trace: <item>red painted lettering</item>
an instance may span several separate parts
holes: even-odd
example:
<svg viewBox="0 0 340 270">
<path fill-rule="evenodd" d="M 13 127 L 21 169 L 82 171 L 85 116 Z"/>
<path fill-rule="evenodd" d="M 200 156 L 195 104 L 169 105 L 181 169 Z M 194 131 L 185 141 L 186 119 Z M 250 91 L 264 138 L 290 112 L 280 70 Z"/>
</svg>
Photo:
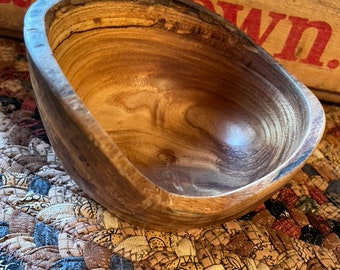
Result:
<svg viewBox="0 0 340 270">
<path fill-rule="evenodd" d="M 214 7 L 211 1 L 209 0 L 194 0 L 192 1 L 203 6 L 208 9 L 212 11 L 214 11 Z"/>
<path fill-rule="evenodd" d="M 320 60 L 332 35 L 332 28 L 327 22 L 319 21 L 311 21 L 304 18 L 289 16 L 288 21 L 291 25 L 288 35 L 282 48 L 281 52 L 272 54 L 274 58 L 291 61 L 297 61 L 306 64 L 316 66 L 323 66 L 323 62 Z M 270 23 L 265 29 L 263 33 L 261 33 L 262 26 L 261 28 L 263 13 L 262 9 L 252 8 L 246 16 L 243 22 L 239 23 L 237 21 L 239 12 L 244 11 L 244 6 L 226 2 L 219 0 L 215 3 L 222 9 L 222 16 L 228 21 L 237 26 L 243 31 L 256 43 L 261 46 L 275 30 L 278 24 L 284 20 L 287 24 L 287 15 L 279 13 L 271 12 L 268 15 L 271 19 Z M 314 29 L 316 32 L 313 42 L 305 58 L 301 59 L 297 53 L 299 44 L 307 29 Z M 214 12 L 214 7 L 211 0 L 192 0 L 195 2 L 204 6 Z M 331 69 L 339 67 L 340 61 L 336 59 L 327 61 L 326 66 Z M 309 32 L 307 34 L 313 38 L 313 32 Z M 1 1 L 8 1 L 6 0 L 0 0 Z"/>
<path fill-rule="evenodd" d="M 4 3 L 8 4 L 6 3 L 11 3 L 11 1 L 14 5 L 19 7 L 26 8 L 30 6 L 32 2 L 32 0 L 0 0 L 0 4 Z"/>
<path fill-rule="evenodd" d="M 223 16 L 226 20 L 235 25 L 237 24 L 237 12 L 243 10 L 243 7 L 239 5 L 229 3 L 218 1 L 217 4 L 222 8 Z"/>
<path fill-rule="evenodd" d="M 14 5 L 16 5 L 16 6 L 25 8 L 30 6 L 31 2 L 32 4 L 31 0 L 13 0 Z"/>
<path fill-rule="evenodd" d="M 269 13 L 269 15 L 272 19 L 269 25 L 266 29 L 264 33 L 260 37 L 260 30 L 262 13 L 263 12 L 259 9 L 252 8 L 240 27 L 240 29 L 247 33 L 250 38 L 256 43 L 261 46 L 264 42 L 272 32 L 278 23 L 285 18 L 286 18 L 286 15 L 272 12 Z"/>
<path fill-rule="evenodd" d="M 287 18 L 292 22 L 292 26 L 287 38 L 284 46 L 281 52 L 273 55 L 276 58 L 292 61 L 297 61 L 297 58 L 295 52 L 301 39 L 303 34 L 307 29 L 312 28 L 317 29 L 317 34 L 313 44 L 306 58 L 304 59 L 300 59 L 299 62 L 312 65 L 318 66 L 322 66 L 323 63 L 320 60 L 321 56 L 324 51 L 331 36 L 332 32 L 332 28 L 328 23 L 319 21 L 310 21 L 307 19 L 296 17 L 292 17 Z"/>
</svg>

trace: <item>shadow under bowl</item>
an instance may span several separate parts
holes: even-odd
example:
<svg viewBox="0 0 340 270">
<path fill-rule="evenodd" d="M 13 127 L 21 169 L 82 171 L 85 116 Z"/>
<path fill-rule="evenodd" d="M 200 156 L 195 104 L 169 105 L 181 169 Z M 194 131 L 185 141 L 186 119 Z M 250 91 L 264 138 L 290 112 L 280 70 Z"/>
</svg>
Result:
<svg viewBox="0 0 340 270">
<path fill-rule="evenodd" d="M 40 112 L 51 143 L 67 171 L 86 193 L 121 218 L 145 227 L 167 229 L 207 226 L 240 216 L 258 205 L 284 185 L 302 165 L 315 148 L 322 135 L 325 120 L 322 106 L 312 93 L 283 69 L 278 63 L 240 31 L 217 15 L 191 2 L 168 0 L 157 1 L 101 0 L 53 1 L 40 0 L 32 6 L 26 15 L 24 32 L 33 86 Z"/>
</svg>

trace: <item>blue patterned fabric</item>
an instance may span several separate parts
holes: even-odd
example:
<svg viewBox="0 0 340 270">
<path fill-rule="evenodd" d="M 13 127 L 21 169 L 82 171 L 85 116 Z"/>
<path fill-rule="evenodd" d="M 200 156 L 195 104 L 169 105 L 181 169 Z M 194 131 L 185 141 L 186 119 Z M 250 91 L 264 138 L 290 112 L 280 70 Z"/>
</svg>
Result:
<svg viewBox="0 0 340 270">
<path fill-rule="evenodd" d="M 51 186 L 49 182 L 35 175 L 30 180 L 28 187 L 28 191 L 32 191 L 36 194 L 44 195 L 48 195 L 48 192 Z"/>
<path fill-rule="evenodd" d="M 19 260 L 15 259 L 15 257 L 8 255 L 10 254 L 0 253 L 0 269 L 7 270 L 25 270 L 25 267 L 23 263 Z"/>
<path fill-rule="evenodd" d="M 38 246 L 36 247 L 52 245 L 58 246 L 58 236 L 59 232 L 58 230 L 47 225 L 41 222 L 39 222 L 35 224 L 33 235 L 34 239 L 34 243 Z"/>
<path fill-rule="evenodd" d="M 9 226 L 8 222 L 0 222 L 0 238 L 6 236 L 9 232 Z"/>
<path fill-rule="evenodd" d="M 55 264 L 54 263 L 50 269 L 51 270 L 88 270 L 88 268 L 86 266 L 84 259 L 81 257 L 67 257 L 69 258 L 65 258 L 58 260 Z"/>
<path fill-rule="evenodd" d="M 110 270 L 132 270 L 134 269 L 132 263 L 129 261 L 119 256 L 115 255 L 110 258 Z"/>
</svg>

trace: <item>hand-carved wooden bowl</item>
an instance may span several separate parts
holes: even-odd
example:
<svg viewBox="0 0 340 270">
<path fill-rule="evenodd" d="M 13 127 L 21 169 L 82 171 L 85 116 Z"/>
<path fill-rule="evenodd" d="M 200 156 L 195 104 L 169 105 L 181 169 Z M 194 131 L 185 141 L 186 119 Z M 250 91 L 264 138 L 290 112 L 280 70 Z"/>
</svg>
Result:
<svg viewBox="0 0 340 270">
<path fill-rule="evenodd" d="M 65 1 L 40 0 L 32 6 L 26 16 L 24 31 L 33 85 L 39 109 L 52 145 L 68 172 L 86 193 L 122 219 L 147 227 L 172 230 L 187 227 L 200 227 L 218 223 L 244 214 L 265 200 L 286 183 L 311 153 L 322 135 L 325 120 L 321 104 L 308 89 L 293 78 L 263 50 L 254 44 L 240 31 L 220 17 L 195 4 L 182 0 L 74 0 Z"/>
</svg>

